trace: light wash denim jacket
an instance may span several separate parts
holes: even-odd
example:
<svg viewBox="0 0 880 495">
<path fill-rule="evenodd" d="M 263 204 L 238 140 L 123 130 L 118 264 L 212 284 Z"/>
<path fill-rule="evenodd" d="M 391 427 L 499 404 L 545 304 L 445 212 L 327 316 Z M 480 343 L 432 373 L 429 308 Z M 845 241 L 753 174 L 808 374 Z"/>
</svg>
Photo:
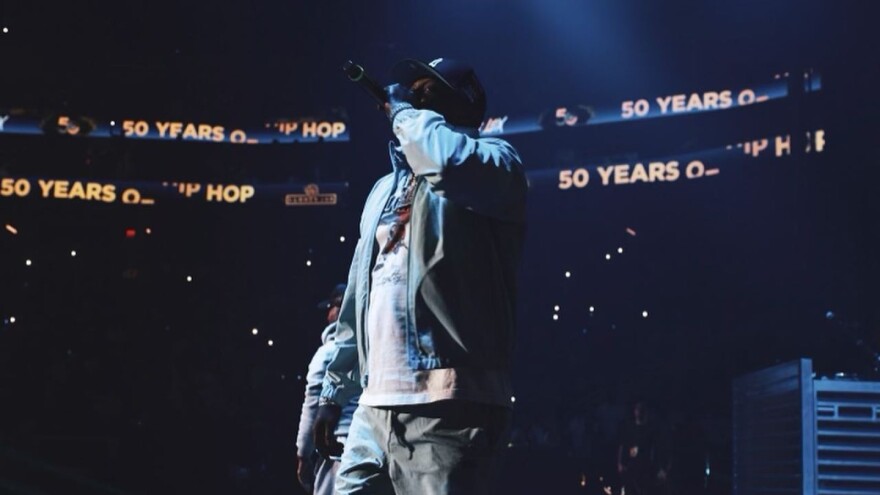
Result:
<svg viewBox="0 0 880 495">
<path fill-rule="evenodd" d="M 418 177 L 412 206 L 407 285 L 407 342 L 409 365 L 415 370 L 455 367 L 507 370 L 511 355 L 515 322 L 516 276 L 524 234 L 527 183 L 518 154 L 510 144 L 498 138 L 478 138 L 475 130 L 454 129 L 436 111 L 408 109 L 396 113 L 392 127 L 401 146 L 389 145 L 393 172 L 378 180 L 367 199 L 360 222 L 360 238 L 356 246 L 338 322 L 334 354 L 326 371 L 321 398 L 340 405 L 367 386 L 367 316 L 372 267 L 377 253 L 376 230 L 384 208 L 398 181 L 404 179 L 409 167 Z"/>
<path fill-rule="evenodd" d="M 309 458 L 315 451 L 313 432 L 323 381 L 327 367 L 336 350 L 334 342 L 337 326 L 335 322 L 328 325 L 321 334 L 322 345 L 318 348 L 309 364 L 306 379 L 306 384 L 304 400 L 301 412 L 296 442 L 297 456 L 305 458 Z M 359 395 L 355 395 L 348 401 L 343 409 L 339 423 L 334 433 L 338 437 L 347 437 L 353 414 L 357 407 Z"/>
</svg>

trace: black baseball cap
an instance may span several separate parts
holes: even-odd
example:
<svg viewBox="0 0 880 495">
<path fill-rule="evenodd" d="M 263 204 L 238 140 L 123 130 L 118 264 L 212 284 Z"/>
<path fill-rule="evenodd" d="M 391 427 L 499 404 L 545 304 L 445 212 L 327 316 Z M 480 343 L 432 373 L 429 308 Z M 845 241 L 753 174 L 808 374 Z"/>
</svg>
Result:
<svg viewBox="0 0 880 495">
<path fill-rule="evenodd" d="M 343 283 L 339 283 L 331 291 L 327 299 L 321 301 L 318 305 L 318 309 L 322 310 L 326 310 L 334 306 L 340 306 L 346 289 L 347 285 Z"/>
<path fill-rule="evenodd" d="M 485 91 L 474 70 L 470 65 L 454 59 L 446 58 L 437 58 L 427 63 L 413 59 L 406 59 L 399 62 L 392 68 L 391 77 L 393 82 L 407 86 L 419 79 L 425 77 L 430 77 L 438 80 L 465 100 L 476 118 L 482 122 L 486 111 L 486 96 Z"/>
</svg>

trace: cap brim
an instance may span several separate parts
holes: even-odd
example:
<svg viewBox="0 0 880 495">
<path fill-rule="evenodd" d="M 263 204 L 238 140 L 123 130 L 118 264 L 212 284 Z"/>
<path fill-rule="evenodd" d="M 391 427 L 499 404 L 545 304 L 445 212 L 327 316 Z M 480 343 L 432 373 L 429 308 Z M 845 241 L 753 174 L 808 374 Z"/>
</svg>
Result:
<svg viewBox="0 0 880 495">
<path fill-rule="evenodd" d="M 430 77 L 438 80 L 451 89 L 455 89 L 445 78 L 430 66 L 418 60 L 412 59 L 405 59 L 395 64 L 391 71 L 391 78 L 393 82 L 407 86 L 419 79 L 425 77 Z"/>
</svg>

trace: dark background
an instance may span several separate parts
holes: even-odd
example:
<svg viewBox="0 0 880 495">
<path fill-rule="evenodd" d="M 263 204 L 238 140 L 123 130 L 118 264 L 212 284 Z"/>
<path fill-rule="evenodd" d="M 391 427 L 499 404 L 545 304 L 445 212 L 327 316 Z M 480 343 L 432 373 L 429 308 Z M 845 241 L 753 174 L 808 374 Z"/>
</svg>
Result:
<svg viewBox="0 0 880 495">
<path fill-rule="evenodd" d="M 259 183 L 347 182 L 338 207 L 286 208 L 276 202 L 233 205 L 162 201 L 151 208 L 57 200 L 0 198 L 0 221 L 19 230 L 0 234 L 0 493 L 297 493 L 294 442 L 308 360 L 318 344 L 324 315 L 314 307 L 347 272 L 362 203 L 374 180 L 388 171 L 389 124 L 339 71 L 343 60 L 356 59 L 381 79 L 399 58 L 453 57 L 471 62 L 488 90 L 490 115 L 537 113 L 573 102 L 613 106 L 624 100 L 745 86 L 780 73 L 814 69 L 822 74 L 823 90 L 753 107 L 703 114 L 509 136 L 523 157 L 530 178 L 529 231 L 522 271 L 515 377 L 515 424 L 500 483 L 511 493 L 584 491 L 613 458 L 613 428 L 635 397 L 648 398 L 659 421 L 674 435 L 696 423 L 706 436 L 712 493 L 729 492 L 730 382 L 736 376 L 796 357 L 812 357 L 819 374 L 846 372 L 870 378 L 871 358 L 855 342 L 879 348 L 876 191 L 878 48 L 870 1 L 691 2 L 459 1 L 433 2 L 34 2 L 3 0 L 0 8 L 0 92 L 0 107 L 116 118 L 243 122 L 344 111 L 351 127 L 351 142 L 264 146 L 0 135 L 0 176 Z M 803 154 L 799 140 L 791 157 L 775 160 L 734 159 L 713 179 L 560 191 L 556 186 L 557 169 L 679 155 L 747 140 L 824 128 L 828 145 L 822 153 Z"/>
</svg>

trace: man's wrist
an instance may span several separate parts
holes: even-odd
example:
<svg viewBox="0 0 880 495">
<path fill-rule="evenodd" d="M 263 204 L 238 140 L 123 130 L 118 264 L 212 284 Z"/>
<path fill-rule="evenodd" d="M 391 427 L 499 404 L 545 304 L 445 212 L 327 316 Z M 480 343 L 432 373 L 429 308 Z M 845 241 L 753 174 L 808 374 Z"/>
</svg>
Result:
<svg viewBox="0 0 880 495">
<path fill-rule="evenodd" d="M 340 406 L 335 402 L 331 399 L 332 398 L 322 396 L 319 399 L 318 405 L 321 406 L 333 405 L 334 406 Z"/>
<path fill-rule="evenodd" d="M 394 123 L 396 118 L 401 112 L 415 108 L 410 103 L 401 101 L 392 103 L 389 112 L 389 118 L 392 123 Z"/>
</svg>

